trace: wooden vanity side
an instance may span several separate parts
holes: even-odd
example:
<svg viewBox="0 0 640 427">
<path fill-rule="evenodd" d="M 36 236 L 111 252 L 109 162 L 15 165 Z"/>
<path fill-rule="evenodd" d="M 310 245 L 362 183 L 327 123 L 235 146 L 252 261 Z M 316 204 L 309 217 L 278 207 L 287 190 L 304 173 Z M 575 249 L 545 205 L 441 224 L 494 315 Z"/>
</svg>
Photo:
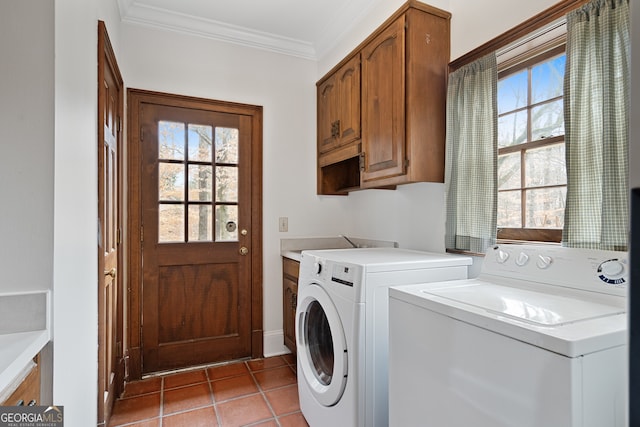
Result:
<svg viewBox="0 0 640 427">
<path fill-rule="evenodd" d="M 34 365 L 26 376 L 21 382 L 13 393 L 2 402 L 0 402 L 0 406 L 27 406 L 31 404 L 36 405 L 41 405 L 40 391 L 41 387 L 40 372 L 40 355 L 37 355 L 34 359 Z"/>
<path fill-rule="evenodd" d="M 289 258 L 283 257 L 283 327 L 284 343 L 291 351 L 294 355 L 296 352 L 295 321 L 295 314 L 297 305 L 298 283 L 300 263 Z"/>
</svg>

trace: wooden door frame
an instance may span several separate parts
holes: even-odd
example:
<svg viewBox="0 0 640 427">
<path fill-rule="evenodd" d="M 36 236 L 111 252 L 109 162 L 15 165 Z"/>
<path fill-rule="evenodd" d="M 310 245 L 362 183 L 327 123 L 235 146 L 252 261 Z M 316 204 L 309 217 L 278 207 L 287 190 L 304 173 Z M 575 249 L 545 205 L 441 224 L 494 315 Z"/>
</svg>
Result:
<svg viewBox="0 0 640 427">
<path fill-rule="evenodd" d="M 123 130 L 121 125 L 124 114 L 124 84 L 108 34 L 104 21 L 98 21 L 98 47 L 97 51 L 98 75 L 97 84 L 98 114 L 97 118 L 98 136 L 98 170 L 100 176 L 104 138 L 104 107 L 105 103 L 103 86 L 105 77 L 105 70 L 107 66 L 116 80 L 119 88 L 119 96 L 116 102 L 118 127 L 117 142 L 117 154 L 118 202 L 117 217 L 119 226 L 117 266 L 116 271 L 121 273 L 123 262 L 123 252 L 122 241 L 120 237 L 123 221 L 122 203 L 123 199 L 123 173 L 122 168 Z M 115 371 L 116 376 L 114 380 L 115 384 L 113 395 L 109 397 L 106 412 L 104 401 L 104 390 L 102 390 L 104 366 L 106 362 L 102 355 L 102 349 L 98 346 L 98 413 L 98 425 L 107 425 L 115 398 L 124 389 L 125 369 L 125 360 L 122 350 L 125 332 L 123 299 L 124 282 L 121 276 L 116 283 L 117 289 L 116 335 L 114 339 L 117 356 Z M 98 245 L 98 343 L 102 342 L 105 331 L 104 295 L 101 284 L 104 277 L 104 253 Z M 102 183 L 102 177 L 98 176 L 98 188 Z M 102 206 L 104 200 L 99 200 L 98 205 Z M 97 194 L 100 195 L 100 187 Z"/>
<path fill-rule="evenodd" d="M 127 208 L 128 250 L 128 267 L 127 282 L 129 283 L 127 295 L 128 318 L 127 375 L 129 381 L 142 378 L 142 289 L 142 227 L 141 180 L 142 152 L 139 132 L 140 126 L 138 112 L 141 104 L 148 103 L 193 108 L 194 104 L 210 110 L 213 105 L 217 111 L 250 116 L 252 125 L 252 143 L 251 168 L 252 172 L 251 193 L 251 253 L 251 357 L 258 358 L 263 357 L 263 280 L 262 215 L 262 151 L 263 111 L 261 106 L 222 101 L 128 88 L 127 92 L 128 126 L 127 180 L 128 184 Z M 169 105 L 167 98 L 172 98 Z"/>
</svg>

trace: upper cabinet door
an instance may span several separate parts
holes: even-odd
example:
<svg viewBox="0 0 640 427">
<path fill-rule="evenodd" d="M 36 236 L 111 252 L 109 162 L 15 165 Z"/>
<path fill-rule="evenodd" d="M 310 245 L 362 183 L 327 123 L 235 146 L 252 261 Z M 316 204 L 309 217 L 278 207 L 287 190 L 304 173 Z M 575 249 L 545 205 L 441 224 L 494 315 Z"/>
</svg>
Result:
<svg viewBox="0 0 640 427">
<path fill-rule="evenodd" d="M 339 92 L 339 108 L 340 112 L 339 121 L 337 128 L 339 136 L 339 141 L 338 145 L 343 145 L 354 141 L 360 139 L 361 100 L 360 81 L 361 83 L 360 55 L 357 55 L 348 62 L 336 73 L 338 82 Z"/>
<path fill-rule="evenodd" d="M 321 153 L 329 150 L 335 146 L 336 142 L 335 122 L 338 120 L 338 92 L 336 75 L 329 78 L 317 87 L 317 117 L 318 149 Z"/>
<path fill-rule="evenodd" d="M 364 158 L 361 180 L 363 185 L 371 181 L 405 174 L 406 153 L 405 138 L 405 15 L 399 18 L 363 48 L 362 53 L 362 143 Z"/>
<path fill-rule="evenodd" d="M 317 97 L 318 103 L 318 148 L 320 153 L 324 153 L 339 147 L 360 139 L 360 56 L 356 55 L 333 74 L 319 85 Z"/>
</svg>

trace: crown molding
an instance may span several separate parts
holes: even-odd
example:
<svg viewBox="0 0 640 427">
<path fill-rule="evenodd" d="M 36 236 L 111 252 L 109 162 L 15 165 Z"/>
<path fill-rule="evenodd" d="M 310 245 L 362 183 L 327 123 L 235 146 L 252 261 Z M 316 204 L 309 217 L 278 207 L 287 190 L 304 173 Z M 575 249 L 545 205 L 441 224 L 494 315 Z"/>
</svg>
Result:
<svg viewBox="0 0 640 427">
<path fill-rule="evenodd" d="M 254 30 L 217 21 L 189 15 L 141 4 L 133 0 L 118 0 L 118 5 L 122 21 L 135 24 L 148 26 L 182 33 L 204 37 L 216 40 L 311 60 L 317 60 L 315 47 L 312 43 Z"/>
</svg>

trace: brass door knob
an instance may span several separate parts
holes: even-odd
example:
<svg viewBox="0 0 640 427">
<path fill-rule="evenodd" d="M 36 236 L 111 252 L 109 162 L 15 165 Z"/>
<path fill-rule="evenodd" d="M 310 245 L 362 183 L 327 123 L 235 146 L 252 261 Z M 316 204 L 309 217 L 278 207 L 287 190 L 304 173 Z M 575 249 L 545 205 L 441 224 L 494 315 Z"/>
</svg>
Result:
<svg viewBox="0 0 640 427">
<path fill-rule="evenodd" d="M 248 248 L 243 246 L 244 247 L 241 247 L 239 251 L 240 255 L 247 255 L 249 251 Z"/>
</svg>

